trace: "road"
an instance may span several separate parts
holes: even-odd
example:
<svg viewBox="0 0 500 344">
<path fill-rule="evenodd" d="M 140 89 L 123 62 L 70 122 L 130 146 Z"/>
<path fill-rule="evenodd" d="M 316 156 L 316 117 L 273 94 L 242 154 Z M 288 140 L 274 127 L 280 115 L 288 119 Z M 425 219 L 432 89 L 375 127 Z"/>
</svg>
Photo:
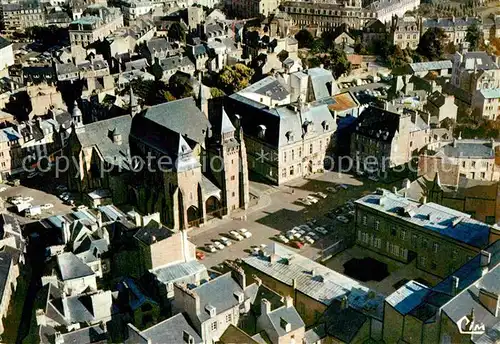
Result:
<svg viewBox="0 0 500 344">
<path fill-rule="evenodd" d="M 246 212 L 246 220 L 223 220 L 200 229 L 193 229 L 189 233 L 190 240 L 202 251 L 206 243 L 210 243 L 231 230 L 245 228 L 252 232 L 252 237 L 239 242 L 233 241 L 232 245 L 215 253 L 206 253 L 206 258 L 202 261 L 208 269 L 218 266 L 223 260 L 240 258 L 249 254 L 252 246 L 272 243 L 276 234 L 283 233 L 298 225 L 304 224 L 312 219 L 316 219 L 319 224 L 325 226 L 334 226 L 337 233 L 351 230 L 350 225 L 345 225 L 324 216 L 329 210 L 345 204 L 348 200 L 358 198 L 365 194 L 373 191 L 382 184 L 365 179 L 358 180 L 346 174 L 340 174 L 336 172 L 327 172 L 323 174 L 319 174 L 310 179 L 300 179 L 284 186 L 274 187 L 252 183 L 252 193 L 260 193 L 260 199 L 257 205 Z M 330 193 L 326 199 L 322 199 L 316 204 L 306 206 L 296 203 L 297 199 L 319 191 L 327 193 L 326 187 L 336 184 L 348 184 L 348 190 L 341 190 L 334 194 Z M 307 245 L 300 250 L 301 254 L 310 258 L 316 258 L 320 255 L 322 248 L 327 247 L 337 240 L 333 234 L 317 241 L 314 245 Z M 382 185 L 390 189 L 393 185 Z"/>
</svg>

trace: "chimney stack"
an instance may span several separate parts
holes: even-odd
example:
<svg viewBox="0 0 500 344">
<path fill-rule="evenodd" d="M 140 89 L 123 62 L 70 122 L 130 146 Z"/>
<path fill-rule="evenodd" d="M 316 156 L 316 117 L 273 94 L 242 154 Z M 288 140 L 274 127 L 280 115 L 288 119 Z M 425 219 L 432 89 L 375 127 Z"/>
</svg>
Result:
<svg viewBox="0 0 500 344">
<path fill-rule="evenodd" d="M 452 276 L 452 295 L 454 296 L 458 294 L 459 284 L 460 279 L 456 276 Z"/>
<path fill-rule="evenodd" d="M 293 298 L 290 296 L 286 296 L 285 298 L 285 302 L 286 308 L 291 308 L 293 305 Z"/>
<path fill-rule="evenodd" d="M 480 253 L 480 264 L 482 271 L 482 273 L 483 277 L 489 271 L 489 267 L 491 260 L 491 253 L 487 251 L 483 250 Z"/>
<path fill-rule="evenodd" d="M 349 305 L 348 300 L 348 298 L 345 294 L 341 299 L 341 310 L 343 310 L 347 309 Z"/>
<path fill-rule="evenodd" d="M 268 314 L 271 312 L 271 303 L 265 298 L 261 300 L 261 315 Z"/>
</svg>

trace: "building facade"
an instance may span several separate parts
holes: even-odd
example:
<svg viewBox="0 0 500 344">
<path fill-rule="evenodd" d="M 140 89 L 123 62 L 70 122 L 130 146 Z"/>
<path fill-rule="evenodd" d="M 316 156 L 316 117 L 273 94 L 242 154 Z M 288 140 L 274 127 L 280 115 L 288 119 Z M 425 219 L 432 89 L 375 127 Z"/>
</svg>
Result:
<svg viewBox="0 0 500 344">
<path fill-rule="evenodd" d="M 119 8 L 109 7 L 103 7 L 99 5 L 94 5 L 88 7 L 80 18 L 72 22 L 69 26 L 70 45 L 80 45 L 85 47 L 94 42 L 105 39 L 109 35 L 119 28 L 123 27 L 123 16 Z"/>
<path fill-rule="evenodd" d="M 421 0 L 403 0 L 399 1 L 383 0 L 376 0 L 369 5 L 369 8 L 375 13 L 375 17 L 379 19 L 383 23 L 390 23 L 395 16 L 399 17 L 403 17 L 405 14 L 407 12 L 416 10 L 420 5 Z"/>
<path fill-rule="evenodd" d="M 420 35 L 419 22 L 415 17 L 405 16 L 403 17 L 397 17 L 393 20 L 392 29 L 391 31 L 393 44 L 398 46 L 402 49 L 410 49 L 415 50 L 417 47 L 420 39 Z"/>
<path fill-rule="evenodd" d="M 375 193 L 364 197 L 355 201 L 356 217 L 357 244 L 399 261 L 408 263 L 415 258 L 417 268 L 440 277 L 444 277 L 457 269 L 487 246 L 498 237 L 498 231 L 486 224 L 472 219 L 470 215 L 426 201 L 422 203 L 409 200 L 403 196 L 381 189 Z"/>
<path fill-rule="evenodd" d="M 453 43 L 454 45 L 458 45 L 465 42 L 465 38 L 466 36 L 468 27 L 473 25 L 477 25 L 482 29 L 482 24 L 480 19 L 472 17 L 453 17 L 449 18 L 421 18 L 421 27 L 422 35 L 431 28 L 439 28 L 443 30 L 446 35 L 446 39 L 444 43 Z"/>
</svg>

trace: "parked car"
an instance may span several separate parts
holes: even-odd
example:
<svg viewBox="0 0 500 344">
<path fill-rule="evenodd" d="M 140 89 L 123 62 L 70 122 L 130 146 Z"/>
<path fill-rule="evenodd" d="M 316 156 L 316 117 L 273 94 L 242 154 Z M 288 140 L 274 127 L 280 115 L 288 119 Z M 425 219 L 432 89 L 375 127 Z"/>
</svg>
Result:
<svg viewBox="0 0 500 344">
<path fill-rule="evenodd" d="M 290 240 L 288 238 L 281 234 L 278 234 L 277 236 L 277 240 L 285 244 L 288 244 Z"/>
<path fill-rule="evenodd" d="M 225 237 L 222 237 L 221 236 L 220 241 L 225 247 L 226 245 L 226 247 L 231 245 L 232 243 L 229 239 Z"/>
<path fill-rule="evenodd" d="M 219 250 L 222 250 L 226 247 L 219 241 L 214 241 L 213 244 L 215 248 Z"/>
<path fill-rule="evenodd" d="M 328 187 L 327 186 L 326 191 L 333 193 L 336 193 L 337 191 L 337 189 L 333 187 Z"/>
<path fill-rule="evenodd" d="M 308 206 L 312 205 L 312 204 L 308 199 L 304 198 L 299 198 L 297 201 L 302 204 Z"/>
<path fill-rule="evenodd" d="M 88 210 L 88 207 L 84 205 L 80 205 L 76 208 L 78 211 L 87 210 Z"/>
<path fill-rule="evenodd" d="M 319 199 L 311 195 L 308 195 L 307 198 L 307 200 L 311 202 L 312 203 L 316 203 L 320 200 Z"/>
<path fill-rule="evenodd" d="M 252 235 L 252 233 L 247 230 L 248 229 L 242 228 L 238 230 L 240 234 L 241 235 L 245 238 L 250 238 Z"/>
<path fill-rule="evenodd" d="M 291 244 L 291 246 L 297 248 L 297 249 L 301 249 L 303 246 L 303 244 L 301 242 L 297 241 L 292 241 Z"/>
<path fill-rule="evenodd" d="M 327 194 L 326 194 L 322 192 L 317 192 L 315 195 L 315 196 L 320 197 L 324 199 L 327 198 Z"/>
<path fill-rule="evenodd" d="M 374 182 L 378 182 L 379 180 L 380 179 L 376 176 L 372 175 L 368 177 L 368 179 Z"/>
<path fill-rule="evenodd" d="M 318 226 L 320 227 L 316 227 L 315 230 L 315 231 L 324 235 L 327 235 L 328 233 L 328 232 L 324 227 Z"/>
<path fill-rule="evenodd" d="M 347 190 L 349 188 L 348 185 L 344 184 L 340 184 L 339 187 L 340 188 L 341 188 L 345 190 Z"/>
<path fill-rule="evenodd" d="M 209 252 L 213 253 L 217 251 L 216 247 L 212 244 L 206 244 L 205 247 L 205 249 Z"/>
<path fill-rule="evenodd" d="M 204 260 L 206 256 L 204 252 L 198 251 L 196 251 L 196 258 L 199 260 Z"/>
<path fill-rule="evenodd" d="M 238 231 L 232 230 L 229 232 L 229 236 L 234 240 L 239 241 L 241 241 L 245 238 L 237 232 Z"/>
<path fill-rule="evenodd" d="M 337 220 L 340 222 L 345 223 L 345 224 L 350 222 L 350 220 L 346 217 L 342 215 L 338 215 L 340 216 L 337 216 Z"/>
<path fill-rule="evenodd" d="M 306 224 L 298 226 L 298 229 L 301 231 L 310 231 L 311 229 L 311 227 L 309 225 Z"/>
<path fill-rule="evenodd" d="M 307 236 L 308 236 L 313 239 L 316 240 L 320 239 L 319 238 L 318 234 L 316 232 L 312 232 L 312 231 L 308 233 L 307 232 Z"/>
<path fill-rule="evenodd" d="M 305 241 L 310 244 L 314 244 L 315 241 L 310 236 L 306 235 L 304 238 Z"/>
<path fill-rule="evenodd" d="M 53 208 L 55 206 L 51 203 L 49 203 L 41 205 L 41 209 L 46 210 Z"/>
</svg>

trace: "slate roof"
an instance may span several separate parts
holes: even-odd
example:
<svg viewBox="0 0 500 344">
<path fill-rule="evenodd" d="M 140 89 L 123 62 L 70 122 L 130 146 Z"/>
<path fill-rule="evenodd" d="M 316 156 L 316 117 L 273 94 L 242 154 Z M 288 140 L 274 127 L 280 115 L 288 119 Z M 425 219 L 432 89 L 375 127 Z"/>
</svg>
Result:
<svg viewBox="0 0 500 344">
<path fill-rule="evenodd" d="M 499 67 L 486 52 L 482 51 L 478 51 L 474 52 L 468 52 L 463 55 L 463 61 L 460 66 L 465 68 L 467 70 L 487 70 L 498 69 Z"/>
<path fill-rule="evenodd" d="M 156 38 L 152 39 L 147 42 L 147 47 L 149 51 L 152 55 L 156 52 L 165 51 L 163 52 L 174 50 L 174 48 L 172 44 L 168 42 L 165 38 L 161 37 L 162 38 Z"/>
<path fill-rule="evenodd" d="M 492 159 L 496 156 L 494 150 L 491 146 L 491 142 L 486 142 L 483 140 L 455 140 L 454 142 L 444 146 L 436 152 L 436 156 L 445 156 L 455 158 L 473 158 Z"/>
<path fill-rule="evenodd" d="M 411 69 L 414 73 L 419 72 L 425 72 L 437 70 L 448 69 L 452 69 L 452 62 L 449 60 L 444 60 L 440 61 L 432 61 L 424 62 L 410 63 L 409 65 Z"/>
<path fill-rule="evenodd" d="M 258 344 L 258 342 L 253 339 L 246 333 L 242 330 L 235 326 L 230 324 L 224 332 L 220 338 L 219 342 L 225 344 Z"/>
<path fill-rule="evenodd" d="M 71 252 L 65 252 L 57 256 L 57 262 L 62 280 L 64 281 L 94 275 L 94 273 L 91 268 L 82 262 L 76 255 Z"/>
<path fill-rule="evenodd" d="M 79 69 L 72 63 L 64 63 L 62 64 L 56 64 L 55 66 L 56 72 L 58 75 L 65 74 L 74 73 L 78 73 L 79 71 Z"/>
<path fill-rule="evenodd" d="M 285 305 L 281 307 L 274 310 L 267 314 L 271 324 L 279 337 L 285 336 L 287 332 L 282 328 L 281 323 L 281 319 L 282 319 L 292 326 L 290 331 L 294 331 L 305 326 L 303 321 L 293 306 L 287 307 Z"/>
<path fill-rule="evenodd" d="M 339 339 L 343 343 L 351 343 L 352 341 L 359 332 L 363 326 L 368 321 L 368 317 L 357 310 L 350 307 L 343 309 L 341 308 L 339 300 L 335 300 L 333 304 L 328 307 L 320 321 L 324 322 L 327 334 L 332 337 Z"/>
<path fill-rule="evenodd" d="M 141 335 L 149 340 L 151 344 L 178 343 L 184 343 L 183 333 L 186 332 L 192 336 L 194 340 L 194 344 L 199 344 L 203 343 L 202 339 L 192 327 L 191 327 L 183 314 L 180 313 L 155 325 L 141 332 Z"/>
<path fill-rule="evenodd" d="M 66 333 L 61 334 L 62 344 L 90 344 L 88 343 L 97 344 L 103 344 L 108 343 L 108 335 L 106 330 L 99 324 L 91 326 L 76 330 Z"/>
<path fill-rule="evenodd" d="M 239 94 L 243 95 L 248 92 L 249 93 L 256 93 L 262 95 L 267 96 L 274 100 L 280 101 L 286 99 L 290 94 L 286 87 L 284 86 L 275 78 L 271 76 L 269 76 L 255 83 L 240 91 L 239 90 Z"/>
<path fill-rule="evenodd" d="M 210 128 L 210 124 L 207 118 L 198 108 L 193 98 L 185 98 L 153 106 L 145 110 L 142 116 L 149 121 L 160 127 L 167 129 L 172 132 L 177 133 L 193 141 L 201 144 L 204 143 L 207 130 Z"/>
<path fill-rule="evenodd" d="M 493 89 L 482 89 L 479 91 L 485 99 L 499 99 L 500 97 L 500 88 L 495 88 Z"/>
<path fill-rule="evenodd" d="M 134 236 L 137 239 L 141 241 L 147 245 L 150 245 L 156 242 L 163 240 L 172 236 L 173 232 L 169 229 L 160 224 L 155 221 L 150 221 L 147 225 L 142 227 L 138 230 Z"/>
<path fill-rule="evenodd" d="M 76 131 L 76 135 L 83 148 L 91 147 L 95 147 L 99 152 L 105 161 L 111 164 L 120 166 L 125 169 L 130 169 L 129 136 L 132 122 L 132 118 L 128 115 L 121 116 L 101 121 L 91 123 L 84 125 L 85 131 Z M 121 144 L 114 143 L 111 134 L 114 129 L 117 133 L 121 135 Z"/>
<path fill-rule="evenodd" d="M 392 216 L 421 228 L 421 230 L 427 230 L 478 248 L 483 248 L 487 246 L 489 238 L 490 227 L 486 224 L 476 220 L 472 219 L 470 215 L 459 211 L 430 202 L 423 204 L 409 200 L 404 197 L 385 190 L 379 192 L 367 195 L 355 201 L 355 203 Z"/>
<path fill-rule="evenodd" d="M 399 312 L 400 314 L 405 315 L 415 308 L 416 306 L 420 304 L 427 294 L 429 293 L 430 289 L 426 286 L 418 282 L 411 280 L 390 295 L 386 298 L 386 302 Z"/>
<path fill-rule="evenodd" d="M 381 141 L 391 142 L 399 128 L 399 123 L 401 115 L 398 113 L 392 112 L 376 107 L 370 105 L 360 114 L 355 124 L 355 132 L 364 136 Z"/>
<path fill-rule="evenodd" d="M 167 57 L 163 59 L 159 60 L 159 64 L 162 70 L 165 71 L 176 70 L 180 68 L 181 67 L 185 67 L 192 66 L 194 69 L 194 64 L 190 59 L 189 57 L 180 55 L 176 55 L 176 56 Z"/>
<path fill-rule="evenodd" d="M 128 305 L 132 311 L 134 311 L 145 303 L 149 303 L 156 304 L 156 302 L 149 297 L 145 295 L 141 289 L 132 278 L 127 277 L 122 279 L 118 284 L 117 289 L 120 293 L 125 293 L 126 297 L 128 301 Z"/>
<path fill-rule="evenodd" d="M 215 307 L 217 314 L 221 313 L 239 305 L 238 299 L 234 295 L 235 292 L 239 292 L 243 293 L 243 290 L 237 282 L 232 278 L 231 273 L 227 273 L 202 284 L 196 288 L 190 289 L 193 293 L 197 294 L 200 300 L 200 313 L 197 314 L 198 320 L 202 323 L 210 319 L 210 316 L 206 309 L 208 305 Z"/>
<path fill-rule="evenodd" d="M 155 275 L 157 280 L 164 284 L 172 283 L 183 279 L 192 276 L 200 276 L 200 279 L 208 279 L 208 274 L 206 269 L 204 265 L 200 263 L 196 260 L 186 262 L 182 262 L 177 264 L 156 268 L 150 272 Z"/>
<path fill-rule="evenodd" d="M 149 66 L 147 59 L 144 58 L 132 61 L 130 61 L 125 63 L 125 71 L 140 70 L 141 70 L 145 71 Z"/>
<path fill-rule="evenodd" d="M 7 142 L 16 141 L 22 138 L 22 135 L 13 128 L 11 127 L 6 127 L 8 128 L 4 128 L 0 129 L 0 142 Z"/>
<path fill-rule="evenodd" d="M 330 84 L 331 94 L 339 93 L 339 89 L 333 76 L 331 71 L 327 70 L 323 68 L 315 67 L 317 68 L 310 68 L 305 71 L 309 76 L 313 91 L 315 100 L 319 100 L 330 97 L 330 91 L 327 86 L 327 84 Z"/>
<path fill-rule="evenodd" d="M 279 281 L 290 286 L 295 278 L 297 290 L 325 305 L 328 306 L 335 300 L 347 295 L 349 300 L 349 304 L 354 308 L 375 318 L 382 319 L 384 297 L 375 293 L 358 282 L 352 279 L 298 254 L 293 251 L 278 244 L 274 243 L 265 249 L 266 256 L 250 256 L 242 259 L 246 264 Z M 276 262 L 272 263 L 269 260 L 269 256 L 273 254 L 277 256 Z M 314 271 L 314 275 L 310 272 Z"/>
<path fill-rule="evenodd" d="M 66 321 L 72 324 L 86 322 L 92 323 L 100 320 L 104 320 L 100 318 L 111 316 L 112 300 L 111 291 L 101 291 L 97 292 L 66 297 L 62 297 L 61 299 L 56 299 L 50 302 L 56 307 L 59 313 L 63 315 Z M 67 313 L 64 308 L 63 303 L 66 302 L 67 308 Z"/>
<path fill-rule="evenodd" d="M 0 49 L 2 49 L 12 44 L 12 43 L 3 37 L 0 36 Z"/>
<path fill-rule="evenodd" d="M 453 17 L 451 18 L 423 18 L 422 23 L 423 27 L 428 28 L 442 28 L 446 30 L 454 28 L 463 27 L 464 31 L 468 26 L 475 24 L 481 24 L 480 19 L 472 17 Z"/>
<path fill-rule="evenodd" d="M 305 332 L 304 339 L 304 344 L 315 344 L 326 337 L 326 331 L 325 326 L 324 324 L 320 324 Z"/>
</svg>

